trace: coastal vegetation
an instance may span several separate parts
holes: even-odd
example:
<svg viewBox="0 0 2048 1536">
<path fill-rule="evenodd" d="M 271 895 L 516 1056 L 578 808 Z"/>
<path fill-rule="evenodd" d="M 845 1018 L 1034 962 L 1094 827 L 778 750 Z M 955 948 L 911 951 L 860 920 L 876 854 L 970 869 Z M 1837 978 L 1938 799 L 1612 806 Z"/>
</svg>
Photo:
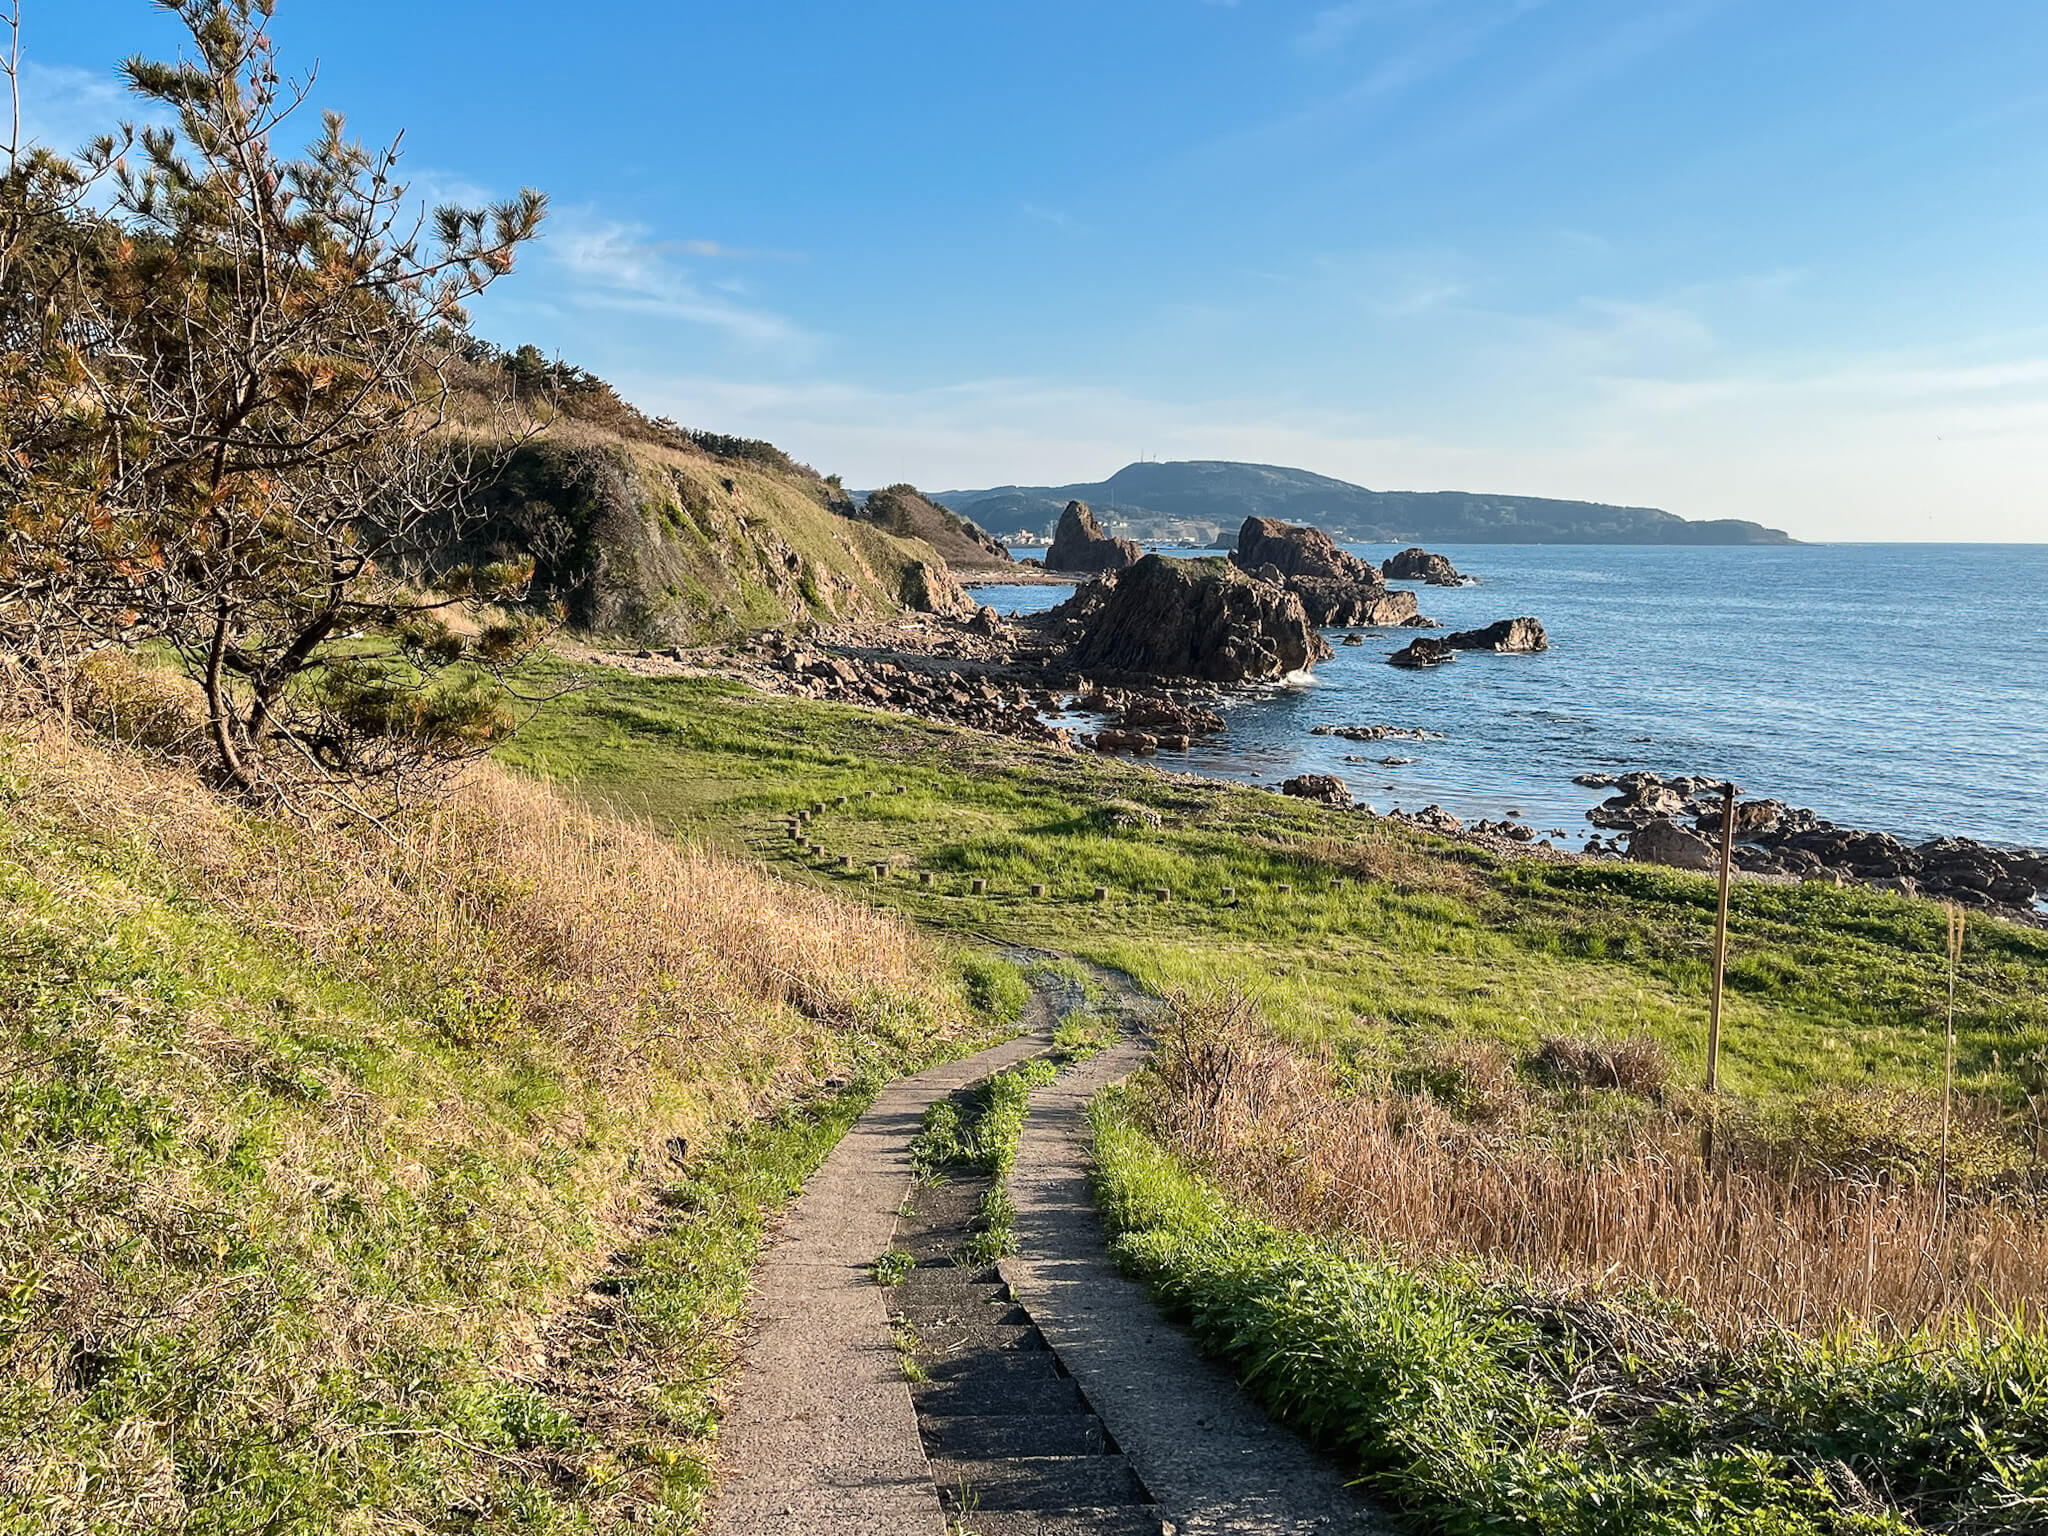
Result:
<svg viewBox="0 0 2048 1536">
<path fill-rule="evenodd" d="M 957 968 L 897 919 L 585 810 L 546 787 L 487 771 L 417 820 L 311 828 L 223 803 L 189 771 L 101 744 L 44 715 L 0 721 L 0 1188 L 1 1529 L 330 1529 L 356 1520 L 532 1529 L 693 1508 L 704 1486 L 712 1388 L 728 1360 L 762 1226 L 836 1140 L 874 1084 L 1003 1027 L 969 1006 L 985 967 Z"/>
<path fill-rule="evenodd" d="M 2048 1050 L 2048 939 L 2037 928 L 1973 919 L 1957 976 L 1955 1116 L 1944 1146 L 1940 1103 L 1948 977 L 1946 916 L 1936 904 L 1834 884 L 1738 884 L 1721 1096 L 1698 1090 L 1715 906 L 1710 878 L 1638 866 L 1498 856 L 1388 821 L 833 704 L 764 699 L 719 681 L 608 676 L 552 706 L 506 755 L 574 782 L 582 796 L 912 916 L 927 929 L 1084 956 L 1177 1001 L 1157 1058 L 1097 1119 L 1103 1197 L 1118 1255 L 1281 1415 L 1358 1462 L 1381 1494 L 1430 1528 L 1453 1530 L 2025 1531 L 2042 1519 L 2039 1301 L 2048 1262 L 2041 1208 Z"/>
</svg>

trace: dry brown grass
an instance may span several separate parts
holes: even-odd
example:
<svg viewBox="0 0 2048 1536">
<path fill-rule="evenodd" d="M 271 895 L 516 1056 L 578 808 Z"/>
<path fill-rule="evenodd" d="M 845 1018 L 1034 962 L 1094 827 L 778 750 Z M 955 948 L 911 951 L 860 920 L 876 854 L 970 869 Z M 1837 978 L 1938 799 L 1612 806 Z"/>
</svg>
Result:
<svg viewBox="0 0 2048 1536">
<path fill-rule="evenodd" d="M 47 1428 L 11 1447 L 0 1432 L 0 1499 L 45 1499 L 120 1529 L 115 1507 L 146 1499 L 180 1453 L 231 1460 L 275 1435 L 309 1465 L 354 1464 L 363 1402 L 404 1403 L 419 1361 L 458 1359 L 460 1390 L 518 1392 L 539 1376 L 547 1311 L 573 1302 L 621 1244 L 648 1232 L 682 1136 L 694 1157 L 710 1131 L 765 1115 L 826 1078 L 900 1066 L 977 1027 L 939 955 L 903 922 L 589 811 L 537 783 L 481 768 L 440 812 L 390 829 L 281 823 L 225 804 L 163 755 L 181 742 L 178 697 L 129 678 L 117 709 L 104 682 L 77 690 L 74 720 L 0 703 L 0 1085 L 26 1097 L 28 1140 L 0 1138 L 0 1186 L 37 1193 L 0 1211 L 0 1294 L 29 1297 L 24 1325 L 0 1338 L 0 1431 L 16 1408 Z M 94 1426 L 65 1361 L 174 1354 L 177 1401 L 148 1411 L 124 1405 L 112 1440 Z M 35 1126 L 93 1099 L 149 1107 L 154 1150 L 142 1157 L 120 1130 L 39 1139 Z M 419 1475 L 476 1492 L 516 1467 L 450 1442 Z M 599 1361 L 623 1410 L 647 1413 L 622 1345 L 609 1336 Z M 112 711 L 156 757 L 85 734 Z M 246 1137 L 262 1149 L 254 1182 L 223 1168 Z M 684 1318 L 666 1348 L 695 1361 Z M 103 954 L 118 985 L 88 979 Z"/>
<path fill-rule="evenodd" d="M 1957 1138 L 1956 1182 L 1969 1188 L 1943 1202 L 1925 1162 L 1939 1102 L 1910 1095 L 1838 1094 L 1770 1116 L 1731 1110 L 1710 1163 L 1693 1107 L 1644 1105 L 1583 1138 L 1511 1083 L 1504 1051 L 1482 1046 L 1434 1058 L 1426 1070 L 1468 1078 L 1466 1090 L 1347 1089 L 1327 1061 L 1277 1044 L 1258 1025 L 1253 1007 L 1240 997 L 1206 1002 L 1178 999 L 1163 1032 L 1154 1092 L 1141 1095 L 1155 1133 L 1184 1158 L 1284 1225 L 1387 1246 L 1421 1261 L 1476 1259 L 1539 1289 L 1611 1294 L 1641 1285 L 1684 1302 L 1715 1337 L 1730 1344 L 1785 1326 L 1807 1332 L 1851 1325 L 1888 1337 L 2032 1309 L 2048 1291 L 2048 1229 L 2031 1194 L 2034 1171 L 2001 1127 L 1980 1113 Z M 1583 1068 L 1587 1085 L 1609 1070 L 1661 1089 L 1664 1074 L 1593 1042 L 1549 1046 L 1552 1060 Z"/>
</svg>

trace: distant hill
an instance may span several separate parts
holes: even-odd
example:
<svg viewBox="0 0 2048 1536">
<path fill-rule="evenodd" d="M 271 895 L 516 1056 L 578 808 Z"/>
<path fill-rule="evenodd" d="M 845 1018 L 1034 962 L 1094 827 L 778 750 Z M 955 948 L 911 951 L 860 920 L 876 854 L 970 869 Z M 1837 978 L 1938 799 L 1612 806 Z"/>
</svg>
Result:
<svg viewBox="0 0 2048 1536">
<path fill-rule="evenodd" d="M 1784 544 L 1795 542 L 1784 532 L 1742 520 L 1691 521 L 1659 509 L 1537 497 L 1465 492 L 1378 491 L 1294 468 L 1225 461 L 1131 463 L 1104 482 L 1048 487 L 1013 486 L 936 493 L 933 499 L 999 533 L 1048 532 L 1069 499 L 1090 502 L 1108 521 L 1153 538 L 1201 537 L 1205 529 L 1227 542 L 1247 515 L 1313 524 L 1356 542 L 1555 543 L 1691 545 Z"/>
</svg>

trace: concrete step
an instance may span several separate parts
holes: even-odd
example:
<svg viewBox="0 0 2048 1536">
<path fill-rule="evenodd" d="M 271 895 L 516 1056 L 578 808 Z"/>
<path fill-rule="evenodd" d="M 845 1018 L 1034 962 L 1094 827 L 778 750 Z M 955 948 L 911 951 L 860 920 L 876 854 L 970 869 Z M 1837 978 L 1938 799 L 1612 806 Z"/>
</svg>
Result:
<svg viewBox="0 0 2048 1536">
<path fill-rule="evenodd" d="M 918 1359 L 929 1379 L 935 1382 L 987 1379 L 992 1382 L 1004 1383 L 1054 1377 L 1058 1375 L 1053 1352 L 1041 1348 L 1036 1350 L 1011 1349 L 980 1352 L 937 1360 Z"/>
<path fill-rule="evenodd" d="M 965 1357 L 974 1353 L 1043 1352 L 1049 1347 L 1035 1326 L 996 1326 L 935 1322 L 915 1325 L 920 1341 L 918 1357 L 928 1368 L 936 1362 Z"/>
<path fill-rule="evenodd" d="M 991 1375 L 964 1379 L 929 1381 L 911 1385 L 912 1398 L 920 1416 L 1027 1416 L 1086 1412 L 1086 1406 L 1073 1380 L 1054 1376 L 1022 1379 Z"/>
<path fill-rule="evenodd" d="M 920 1329 L 939 1328 L 1021 1327 L 1030 1324 L 1029 1312 L 1015 1303 L 1000 1297 L 984 1297 L 971 1288 L 961 1288 L 952 1296 L 921 1295 L 899 1302 L 893 1299 L 888 1304 L 889 1314 L 909 1322 Z"/>
<path fill-rule="evenodd" d="M 1069 1412 L 1035 1415 L 929 1415 L 919 1421 L 928 1454 L 952 1458 L 985 1459 L 1030 1456 L 1099 1455 L 1107 1450 L 1107 1435 L 1100 1421 L 1092 1412 Z"/>
<path fill-rule="evenodd" d="M 1121 1455 L 1099 1455 L 990 1459 L 930 1458 L 942 1505 L 950 1515 L 970 1511 L 1031 1510 L 1144 1504 L 1147 1500 L 1144 1488 Z"/>
<path fill-rule="evenodd" d="M 963 1526 L 979 1536 L 1161 1536 L 1165 1528 L 1155 1505 L 1119 1505 L 1048 1510 L 1014 1511 L 979 1510 L 962 1521 Z"/>
</svg>

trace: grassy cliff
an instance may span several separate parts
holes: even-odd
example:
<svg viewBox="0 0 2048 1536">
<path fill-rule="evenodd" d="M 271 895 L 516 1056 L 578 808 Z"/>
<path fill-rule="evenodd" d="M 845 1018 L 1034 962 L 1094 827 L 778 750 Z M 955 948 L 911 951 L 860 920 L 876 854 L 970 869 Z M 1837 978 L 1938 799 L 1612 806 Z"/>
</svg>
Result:
<svg viewBox="0 0 2048 1536">
<path fill-rule="evenodd" d="M 537 382 L 520 373 L 516 357 L 465 372 L 457 398 L 459 440 L 473 457 L 474 491 L 459 557 L 534 555 L 536 599 L 561 603 L 573 628 L 600 643 L 687 644 L 755 629 L 889 615 L 901 609 L 914 565 L 944 566 L 944 557 L 923 535 L 941 537 L 949 552 L 988 555 L 950 517 L 875 519 L 837 484 L 767 443 L 693 431 L 642 415 L 599 380 L 572 368 L 535 364 Z"/>
</svg>

